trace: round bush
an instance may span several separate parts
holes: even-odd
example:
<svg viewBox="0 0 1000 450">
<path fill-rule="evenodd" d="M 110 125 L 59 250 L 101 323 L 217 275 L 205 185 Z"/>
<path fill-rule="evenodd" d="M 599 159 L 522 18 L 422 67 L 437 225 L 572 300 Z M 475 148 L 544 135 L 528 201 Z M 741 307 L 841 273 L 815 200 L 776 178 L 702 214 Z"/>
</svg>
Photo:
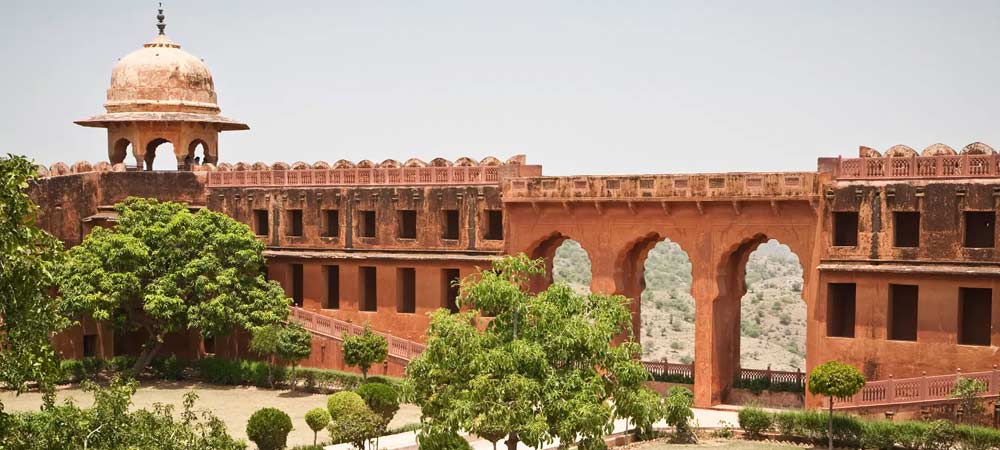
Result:
<svg viewBox="0 0 1000 450">
<path fill-rule="evenodd" d="M 421 430 L 417 437 L 420 450 L 472 450 L 470 444 L 462 437 L 455 433 L 443 431 L 429 431 Z"/>
<path fill-rule="evenodd" d="M 359 387 L 356 392 L 365 402 L 368 407 L 374 412 L 382 417 L 387 422 L 391 420 L 400 407 L 396 390 L 392 387 L 386 384 L 378 383 L 366 383 Z"/>
<path fill-rule="evenodd" d="M 317 432 L 323 429 L 328 425 L 330 418 L 328 411 L 322 408 L 314 408 L 306 413 L 305 420 L 310 429 Z"/>
<path fill-rule="evenodd" d="M 751 438 L 759 438 L 763 432 L 767 431 L 772 426 L 772 414 L 758 408 L 749 407 L 741 410 L 738 415 L 739 423 L 740 427 L 746 431 Z"/>
<path fill-rule="evenodd" d="M 248 422 L 246 432 L 249 439 L 255 443 L 260 450 L 281 450 L 286 446 L 287 436 L 292 429 L 292 423 L 290 417 L 282 411 L 275 408 L 264 408 L 255 412 L 250 418 Z"/>
<path fill-rule="evenodd" d="M 327 408 L 332 420 L 336 421 L 340 418 L 355 414 L 359 411 L 367 410 L 368 408 L 364 400 L 356 393 L 348 391 L 344 391 L 333 394 L 329 397 L 327 403 Z"/>
</svg>

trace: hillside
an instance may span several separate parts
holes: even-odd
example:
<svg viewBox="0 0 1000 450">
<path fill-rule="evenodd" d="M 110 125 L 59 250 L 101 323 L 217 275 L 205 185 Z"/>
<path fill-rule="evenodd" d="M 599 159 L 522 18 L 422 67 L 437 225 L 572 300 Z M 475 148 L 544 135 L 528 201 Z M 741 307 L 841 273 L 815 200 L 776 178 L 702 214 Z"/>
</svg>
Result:
<svg viewBox="0 0 1000 450">
<path fill-rule="evenodd" d="M 741 366 L 748 368 L 765 368 L 769 365 L 776 370 L 791 370 L 804 367 L 806 306 L 801 297 L 802 271 L 797 258 L 787 247 L 772 240 L 759 246 L 747 261 L 747 292 L 741 303 Z M 642 319 L 641 339 L 643 346 L 643 358 L 647 360 L 666 360 L 687 363 L 692 361 L 694 353 L 694 300 L 690 293 L 691 279 L 691 266 L 686 254 L 675 244 L 665 240 L 650 251 L 646 264 L 646 288 L 641 297 Z M 585 251 L 574 241 L 567 241 L 557 250 L 554 260 L 553 277 L 558 282 L 564 282 L 583 292 L 588 291 L 591 278 L 589 260 Z"/>
</svg>

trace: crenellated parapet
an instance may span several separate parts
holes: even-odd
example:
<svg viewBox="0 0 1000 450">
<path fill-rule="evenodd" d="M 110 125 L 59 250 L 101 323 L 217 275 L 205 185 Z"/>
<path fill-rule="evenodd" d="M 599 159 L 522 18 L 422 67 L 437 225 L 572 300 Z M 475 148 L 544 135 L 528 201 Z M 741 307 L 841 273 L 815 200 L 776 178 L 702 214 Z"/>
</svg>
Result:
<svg viewBox="0 0 1000 450">
<path fill-rule="evenodd" d="M 39 165 L 37 169 L 39 176 L 42 178 L 89 173 L 95 172 L 99 173 L 106 172 L 125 172 L 127 169 L 124 163 L 112 164 L 106 161 L 101 161 L 93 164 L 87 161 L 79 161 L 71 165 L 64 162 L 57 162 L 47 167 Z"/>
<path fill-rule="evenodd" d="M 290 164 L 282 162 L 270 164 L 259 162 L 251 164 L 243 162 L 233 163 L 207 164 L 193 167 L 195 172 L 208 172 L 208 186 L 213 187 L 240 186 L 314 186 L 337 185 L 410 185 L 499 184 L 501 179 L 511 177 L 541 175 L 541 166 L 527 165 L 525 155 L 516 155 L 504 161 L 490 156 L 479 161 L 466 157 L 459 158 L 453 162 L 443 158 L 435 158 L 428 163 L 414 157 L 403 162 L 391 158 L 378 163 L 365 159 L 356 163 L 344 159 L 334 162 L 320 161 L 310 164 L 301 161 Z"/>
<path fill-rule="evenodd" d="M 836 166 L 835 178 L 845 180 L 912 179 L 941 178 L 984 178 L 1000 176 L 1000 157 L 992 147 L 980 142 L 974 142 L 957 151 L 945 144 L 939 143 L 928 146 L 920 152 L 906 145 L 895 145 L 881 153 L 875 149 L 864 146 L 859 147 L 859 158 L 838 158 Z"/>
</svg>

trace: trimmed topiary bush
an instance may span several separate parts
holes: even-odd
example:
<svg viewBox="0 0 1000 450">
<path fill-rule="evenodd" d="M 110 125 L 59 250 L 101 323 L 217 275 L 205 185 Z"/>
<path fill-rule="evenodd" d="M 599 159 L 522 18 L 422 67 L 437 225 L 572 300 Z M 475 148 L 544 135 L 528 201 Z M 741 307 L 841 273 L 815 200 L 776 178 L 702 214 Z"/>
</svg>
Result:
<svg viewBox="0 0 1000 450">
<path fill-rule="evenodd" d="M 740 410 L 738 414 L 739 425 L 747 433 L 750 438 L 759 439 L 763 433 L 770 429 L 772 425 L 772 415 L 764 410 L 754 407 L 747 407 Z"/>
<path fill-rule="evenodd" d="M 336 420 L 340 417 L 353 413 L 362 409 L 368 409 L 365 401 L 357 393 L 346 391 L 342 391 L 334 394 L 328 397 L 327 408 L 332 420 Z"/>
<path fill-rule="evenodd" d="M 317 438 L 318 432 L 328 426 L 331 418 L 328 411 L 323 408 L 314 408 L 306 413 L 305 420 L 310 429 L 314 431 L 314 447 L 317 443 Z"/>
<path fill-rule="evenodd" d="M 250 418 L 247 425 L 246 432 L 249 439 L 255 443 L 260 450 L 282 450 L 286 445 L 288 433 L 293 429 L 290 417 L 282 411 L 275 408 L 264 408 L 255 412 Z"/>
<path fill-rule="evenodd" d="M 834 441 L 833 424 L 833 410 L 834 398 L 842 398 L 849 397 L 855 394 L 865 385 L 864 375 L 856 367 L 837 361 L 829 361 L 814 368 L 808 378 L 808 388 L 811 393 L 828 397 L 828 404 L 829 408 L 827 433 L 828 439 L 828 449 L 833 450 Z"/>
<path fill-rule="evenodd" d="M 365 402 L 368 407 L 374 412 L 383 418 L 386 424 L 392 419 L 400 407 L 396 390 L 387 384 L 370 382 L 364 384 L 355 391 Z"/>
<path fill-rule="evenodd" d="M 382 426 L 383 418 L 371 410 L 360 396 L 353 392 L 345 391 L 331 395 L 328 399 L 327 406 L 331 419 L 328 429 L 333 443 L 339 443 L 348 442 L 360 449 L 364 448 L 366 442 L 378 436 L 379 431 Z"/>
<path fill-rule="evenodd" d="M 427 431 L 422 429 L 418 435 L 417 440 L 420 450 L 472 450 L 471 446 L 466 440 L 456 433 L 444 431 Z"/>
</svg>

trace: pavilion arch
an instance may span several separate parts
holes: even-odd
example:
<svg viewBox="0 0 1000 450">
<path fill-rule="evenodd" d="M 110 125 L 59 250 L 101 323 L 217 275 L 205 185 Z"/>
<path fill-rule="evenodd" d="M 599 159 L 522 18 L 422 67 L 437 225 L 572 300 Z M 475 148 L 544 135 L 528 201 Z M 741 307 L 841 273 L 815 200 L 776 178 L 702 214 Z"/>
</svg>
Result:
<svg viewBox="0 0 1000 450">
<path fill-rule="evenodd" d="M 129 153 L 132 153 L 133 147 L 132 142 L 126 138 L 121 138 L 116 141 L 112 145 L 109 151 L 109 161 L 112 165 L 122 163 L 124 163 Z"/>
<path fill-rule="evenodd" d="M 170 141 L 164 138 L 156 138 L 147 143 L 144 155 L 144 167 L 146 171 L 157 170 L 172 170 L 176 169 L 176 158 L 174 155 L 174 144 Z M 169 158 L 169 163 L 161 163 L 161 167 L 154 167 L 154 163 L 156 158 L 156 154 L 163 144 L 169 144 L 169 151 L 167 151 L 165 147 L 163 151 Z"/>
<path fill-rule="evenodd" d="M 530 290 L 537 293 L 544 290 L 553 283 L 553 264 L 556 252 L 565 241 L 573 239 L 569 236 L 565 235 L 560 232 L 556 231 L 536 241 L 530 246 L 531 250 L 527 255 L 533 259 L 543 259 L 545 264 L 545 274 L 533 277 L 530 286 Z M 582 249 L 587 252 L 587 257 L 589 261 L 593 261 L 593 257 L 587 249 L 581 245 Z"/>
<path fill-rule="evenodd" d="M 185 164 L 190 168 L 197 165 L 201 165 L 210 162 L 210 156 L 215 152 L 212 152 L 208 143 L 201 139 L 194 139 L 189 145 L 187 155 L 185 159 Z"/>
<path fill-rule="evenodd" d="M 633 299 L 630 306 L 632 311 L 632 326 L 634 335 L 637 341 L 642 342 L 642 295 L 647 286 L 646 279 L 646 262 L 650 252 L 657 246 L 663 243 L 677 246 L 687 257 L 689 265 L 691 261 L 689 254 L 678 242 L 671 240 L 666 236 L 656 232 L 651 232 L 634 240 L 617 256 L 615 263 L 615 292 Z"/>
</svg>

